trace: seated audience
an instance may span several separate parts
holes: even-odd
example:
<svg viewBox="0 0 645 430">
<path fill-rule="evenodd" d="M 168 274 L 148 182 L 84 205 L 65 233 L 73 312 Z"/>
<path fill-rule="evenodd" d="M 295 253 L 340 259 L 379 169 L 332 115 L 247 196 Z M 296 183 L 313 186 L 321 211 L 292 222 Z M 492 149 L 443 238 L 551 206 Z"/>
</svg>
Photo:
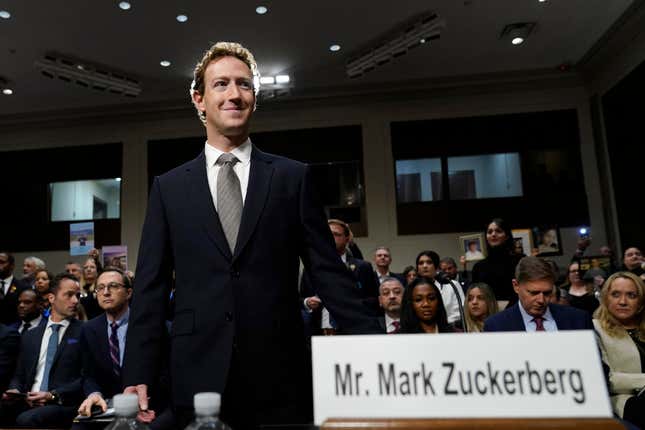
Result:
<svg viewBox="0 0 645 430">
<path fill-rule="evenodd" d="M 489 286 L 483 283 L 474 283 L 466 291 L 465 317 L 467 328 L 461 328 L 468 332 L 482 332 L 485 319 L 498 312 L 498 305 L 494 295 Z"/>
<path fill-rule="evenodd" d="M 15 278 L 13 274 L 15 266 L 15 258 L 10 252 L 0 251 L 0 322 L 7 325 L 15 323 L 18 319 L 17 312 L 18 294 L 24 289 L 30 286 Z"/>
<path fill-rule="evenodd" d="M 485 232 L 488 254 L 486 258 L 478 262 L 473 266 L 472 273 L 472 282 L 481 282 L 490 286 L 494 292 L 497 300 L 505 300 L 509 301 L 509 306 L 513 304 L 517 301 L 517 295 L 514 290 L 513 285 L 513 280 L 516 267 L 519 261 L 525 255 L 515 253 L 514 248 L 514 242 L 511 229 L 507 222 L 499 218 L 495 218 L 488 225 Z"/>
<path fill-rule="evenodd" d="M 101 273 L 102 269 L 98 257 L 90 256 L 85 261 L 82 268 L 83 269 L 81 283 L 81 300 L 80 302 L 88 318 L 90 319 L 99 315 L 103 312 L 98 305 L 95 289 L 97 276 Z"/>
<path fill-rule="evenodd" d="M 19 296 L 17 310 L 20 321 L 11 326 L 17 329 L 20 334 L 25 334 L 29 331 L 33 330 L 46 323 L 47 318 L 42 315 L 42 300 L 39 294 L 35 290 L 27 289 L 21 292 Z"/>
<path fill-rule="evenodd" d="M 569 305 L 592 314 L 599 305 L 599 303 L 595 296 L 594 281 L 593 275 L 588 283 L 580 277 L 579 262 L 574 262 L 569 265 L 567 283 L 562 287 L 567 289 L 567 300 Z M 588 276 L 586 272 L 584 276 Z"/>
<path fill-rule="evenodd" d="M 388 277 L 383 280 L 379 288 L 379 303 L 384 312 L 384 316 L 379 318 L 379 322 L 384 332 L 389 334 L 392 333 L 396 333 L 400 331 L 400 316 L 402 299 L 404 287 L 400 280 L 392 277 Z"/>
<path fill-rule="evenodd" d="M 486 319 L 484 326 L 484 331 L 549 331 L 587 329 L 593 329 L 591 317 L 587 312 L 567 306 L 562 306 L 549 303 L 554 289 L 555 275 L 550 264 L 537 257 L 532 256 L 522 258 L 518 264 L 513 284 L 519 299 L 518 303 Z"/>
<path fill-rule="evenodd" d="M 642 278 L 645 276 L 645 271 L 643 268 L 643 264 L 644 262 L 642 253 L 639 248 L 633 247 L 629 247 L 624 251 L 623 262 L 623 266 L 619 269 L 622 271 L 628 271 L 633 273 Z"/>
<path fill-rule="evenodd" d="M 68 428 L 71 424 L 81 399 L 81 373 L 82 363 L 79 343 L 79 339 L 82 323 L 72 317 L 78 303 L 79 285 L 74 276 L 64 273 L 59 275 L 53 280 L 48 297 L 51 305 L 51 313 L 48 322 L 22 336 L 20 353 L 16 370 L 7 390 L 2 397 L 3 401 L 0 410 L 0 425 L 16 425 L 36 428 L 41 427 L 53 427 Z M 27 397 L 12 401 L 11 393 L 26 393 Z"/>
<path fill-rule="evenodd" d="M 439 290 L 432 279 L 419 277 L 410 284 L 405 290 L 403 295 L 401 311 L 401 333 L 437 333 L 454 332 L 454 328 L 448 323 L 447 316 L 441 294 Z"/>
<path fill-rule="evenodd" d="M 617 415 L 642 429 L 645 429 L 645 397 L 636 395 L 645 385 L 645 285 L 639 277 L 629 272 L 617 272 L 608 278 L 601 292 L 601 303 L 594 315 L 593 323 L 595 327 L 604 363 L 609 366 L 609 388 L 612 407 Z"/>
<path fill-rule="evenodd" d="M 379 285 L 382 283 L 385 278 L 392 277 L 397 278 L 402 283 L 406 282 L 405 281 L 402 275 L 390 272 L 390 266 L 392 262 L 391 252 L 386 246 L 381 246 L 376 249 L 374 255 L 375 275 L 377 276 Z"/>
<path fill-rule="evenodd" d="M 446 310 L 448 322 L 453 324 L 461 320 L 461 316 L 458 299 L 461 301 L 463 307 L 464 297 L 462 288 L 458 284 L 453 289 L 452 281 L 444 277 L 440 278 L 445 282 L 440 282 L 437 278 L 437 270 L 439 266 L 439 255 L 433 251 L 423 251 L 417 256 L 416 263 L 416 269 L 418 276 L 433 280 L 435 285 L 442 295 L 442 300 Z"/>
<path fill-rule="evenodd" d="M 14 372 L 20 344 L 20 335 L 15 329 L 0 323 L 0 393 L 4 393 Z"/>
<path fill-rule="evenodd" d="M 417 273 L 415 267 L 413 266 L 407 266 L 404 270 L 402 274 L 403 277 L 405 281 L 404 285 L 408 285 L 417 278 Z"/>
</svg>

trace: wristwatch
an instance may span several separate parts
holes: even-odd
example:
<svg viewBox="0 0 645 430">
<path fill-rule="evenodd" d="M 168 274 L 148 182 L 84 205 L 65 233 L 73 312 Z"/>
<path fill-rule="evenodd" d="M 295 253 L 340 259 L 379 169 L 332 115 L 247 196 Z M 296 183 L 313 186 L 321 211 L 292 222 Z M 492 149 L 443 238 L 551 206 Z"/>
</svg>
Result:
<svg viewBox="0 0 645 430">
<path fill-rule="evenodd" d="M 61 404 L 61 400 L 60 395 L 57 391 L 53 390 L 49 392 L 49 393 L 51 397 L 50 403 Z"/>
</svg>

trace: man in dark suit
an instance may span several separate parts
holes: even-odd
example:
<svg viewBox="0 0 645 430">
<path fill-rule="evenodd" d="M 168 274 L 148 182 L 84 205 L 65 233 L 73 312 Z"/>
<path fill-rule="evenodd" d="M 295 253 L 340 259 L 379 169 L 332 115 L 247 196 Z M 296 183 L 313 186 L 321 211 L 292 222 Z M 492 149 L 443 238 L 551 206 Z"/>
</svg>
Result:
<svg viewBox="0 0 645 430">
<path fill-rule="evenodd" d="M 403 286 L 406 284 L 405 280 L 402 274 L 399 274 L 390 272 L 390 268 L 392 261 L 391 253 L 388 247 L 380 246 L 375 249 L 374 255 L 375 275 L 377 276 L 379 286 L 386 278 L 393 277 L 399 280 Z"/>
<path fill-rule="evenodd" d="M 20 334 L 26 334 L 29 330 L 33 330 L 42 324 L 46 324 L 47 318 L 42 315 L 43 308 L 41 296 L 34 289 L 24 289 L 19 293 L 17 310 L 19 321 L 11 325 L 11 327 L 16 328 Z"/>
<path fill-rule="evenodd" d="M 8 325 L 12 324 L 18 321 L 17 307 L 18 303 L 18 296 L 23 289 L 31 287 L 21 280 L 17 280 L 13 274 L 15 266 L 15 258 L 11 253 L 2 251 L 0 254 L 0 323 Z"/>
<path fill-rule="evenodd" d="M 392 334 L 400 332 L 400 319 L 403 293 L 404 291 L 403 283 L 397 278 L 390 277 L 383 279 L 379 287 L 379 304 L 383 311 L 384 315 L 378 319 L 383 333 Z"/>
<path fill-rule="evenodd" d="M 162 339 L 174 273 L 174 320 L 172 324 L 170 367 L 174 405 L 178 420 L 176 428 L 183 428 L 192 417 L 192 400 L 195 393 L 209 391 L 222 392 L 222 418 L 236 428 L 252 428 L 262 424 L 298 423 L 311 420 L 311 378 L 297 285 L 300 257 L 309 273 L 313 284 L 334 317 L 346 332 L 378 332 L 375 319 L 367 317 L 354 288 L 354 281 L 338 257 L 306 165 L 259 151 L 248 139 L 250 120 L 256 104 L 257 67 L 251 53 L 238 44 L 221 42 L 211 48 L 195 68 L 195 80 L 191 90 L 194 104 L 208 132 L 205 148 L 198 158 L 154 179 L 143 230 L 127 339 L 124 373 L 126 392 L 137 392 L 142 410 L 147 408 L 148 387 L 157 377 L 163 352 Z"/>
<path fill-rule="evenodd" d="M 0 412 L 0 422 L 5 424 L 13 422 L 14 416 L 16 425 L 30 427 L 69 427 L 76 413 L 76 408 L 81 398 L 81 358 L 79 340 L 82 323 L 74 318 L 77 308 L 80 289 L 78 281 L 69 274 L 60 274 L 53 280 L 48 297 L 51 307 L 50 317 L 46 325 L 42 325 L 22 336 L 21 350 L 17 367 L 8 389 L 3 395 L 3 403 Z M 26 399 L 10 402 L 11 394 L 26 393 Z"/>
<path fill-rule="evenodd" d="M 367 313 L 376 317 L 380 315 L 378 307 L 378 286 L 377 279 L 369 263 L 354 257 L 347 249 L 351 235 L 349 227 L 344 221 L 337 219 L 329 219 L 328 224 L 334 238 L 336 252 L 353 277 L 355 290 L 360 296 Z M 309 320 L 312 335 L 324 334 L 329 335 L 336 334 L 339 328 L 337 323 L 329 314 L 312 284 L 308 271 L 304 271 L 300 288 L 305 310 L 310 313 Z"/>
<path fill-rule="evenodd" d="M 14 372 L 19 352 L 20 336 L 16 330 L 0 323 L 0 392 L 4 392 L 7 387 Z"/>
<path fill-rule="evenodd" d="M 444 276 L 449 280 L 457 282 L 461 287 L 465 295 L 467 290 L 471 283 L 467 277 L 465 271 L 460 274 L 458 270 L 456 261 L 451 257 L 445 257 L 440 260 L 439 267 Z M 465 263 L 465 257 L 464 260 Z"/>
<path fill-rule="evenodd" d="M 555 274 L 550 264 L 537 257 L 528 256 L 521 259 L 518 264 L 513 282 L 514 288 L 519 297 L 519 302 L 503 311 L 488 318 L 484 324 L 484 331 L 528 331 L 593 330 L 591 316 L 586 312 L 572 307 L 550 304 L 550 298 L 553 293 L 553 287 L 555 280 Z"/>
</svg>

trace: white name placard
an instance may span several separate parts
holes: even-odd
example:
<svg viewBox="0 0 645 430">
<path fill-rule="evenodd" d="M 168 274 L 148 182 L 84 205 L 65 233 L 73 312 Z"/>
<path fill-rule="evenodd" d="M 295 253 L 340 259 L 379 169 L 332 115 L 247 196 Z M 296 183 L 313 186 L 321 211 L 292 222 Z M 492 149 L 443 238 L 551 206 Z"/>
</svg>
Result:
<svg viewBox="0 0 645 430">
<path fill-rule="evenodd" d="M 489 418 L 548 417 L 553 418 L 612 417 L 612 412 L 593 331 L 564 331 L 555 333 L 407 334 L 388 335 L 312 337 L 312 348 L 315 423 L 320 426 L 326 418 Z"/>
</svg>

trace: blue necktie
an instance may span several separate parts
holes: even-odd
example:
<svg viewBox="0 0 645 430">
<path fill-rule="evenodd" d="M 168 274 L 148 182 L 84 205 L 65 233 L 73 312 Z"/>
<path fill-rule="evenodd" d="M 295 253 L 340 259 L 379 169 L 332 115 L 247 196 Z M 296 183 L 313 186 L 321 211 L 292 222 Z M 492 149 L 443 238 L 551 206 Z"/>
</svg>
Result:
<svg viewBox="0 0 645 430">
<path fill-rule="evenodd" d="M 59 334 L 59 330 L 62 324 L 52 324 L 50 327 L 52 331 L 49 339 L 47 347 L 45 367 L 42 381 L 40 391 L 46 392 L 49 388 L 49 380 L 51 368 L 57 351 L 58 346 Z"/>
</svg>

